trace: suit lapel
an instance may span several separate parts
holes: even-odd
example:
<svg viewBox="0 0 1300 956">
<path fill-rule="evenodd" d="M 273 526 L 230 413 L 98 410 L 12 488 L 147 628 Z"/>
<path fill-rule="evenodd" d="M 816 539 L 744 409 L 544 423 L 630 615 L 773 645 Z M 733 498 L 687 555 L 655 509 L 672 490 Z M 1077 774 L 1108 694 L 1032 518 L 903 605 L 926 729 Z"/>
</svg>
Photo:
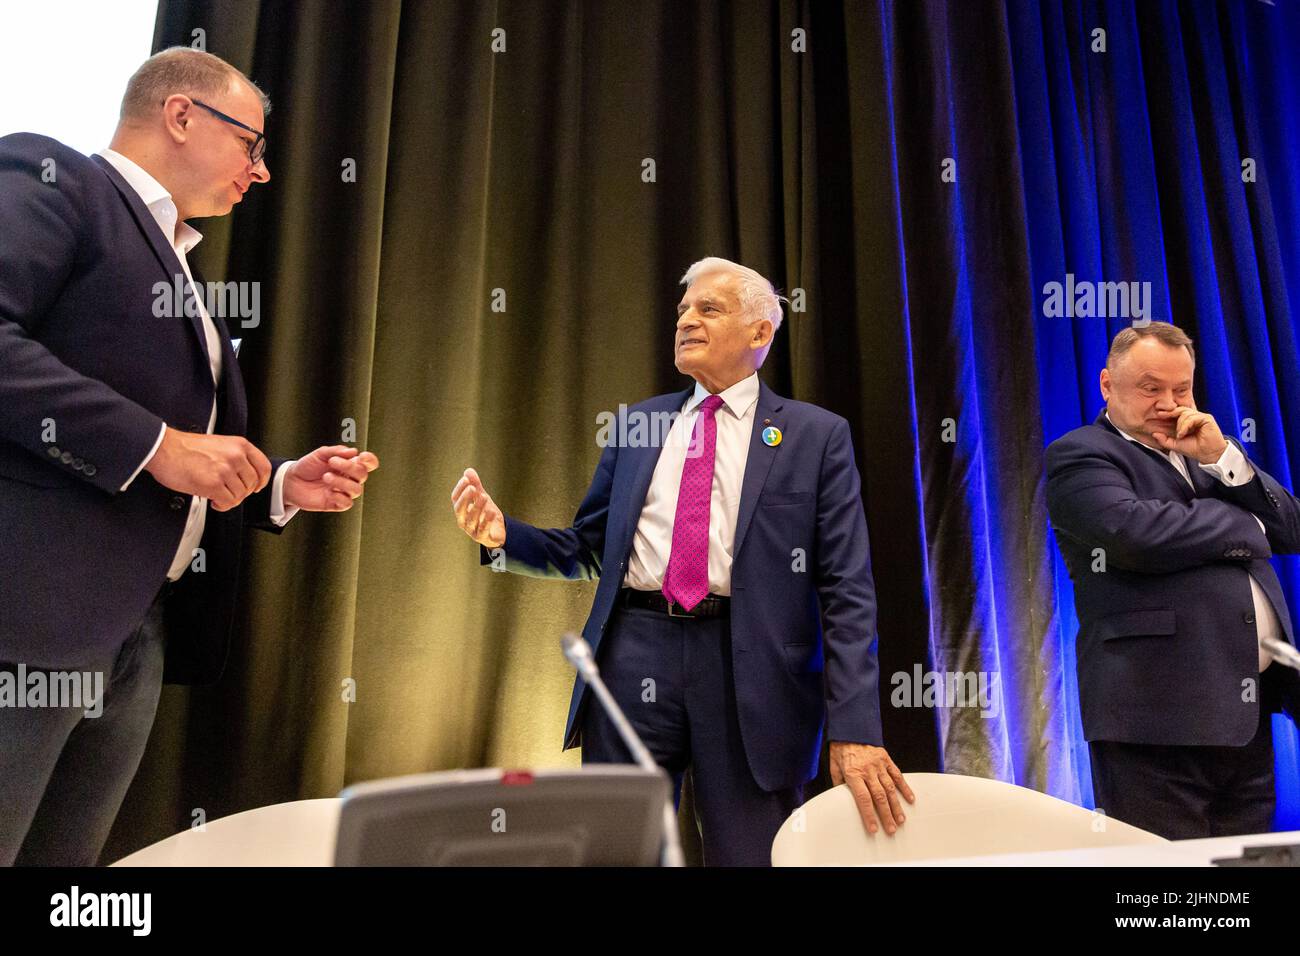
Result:
<svg viewBox="0 0 1300 956">
<path fill-rule="evenodd" d="M 1170 479 L 1175 481 L 1180 491 L 1189 497 L 1195 497 L 1197 492 L 1193 485 L 1188 485 L 1188 479 L 1183 474 L 1172 462 L 1167 455 L 1136 442 L 1127 442 L 1137 447 L 1161 465 L 1164 472 Z M 1193 471 L 1189 466 L 1189 475 Z"/>
<path fill-rule="evenodd" d="M 205 366 L 209 361 L 202 321 L 197 309 L 188 304 L 194 300 L 193 290 L 185 279 L 185 273 L 174 249 L 167 243 L 151 213 L 138 194 L 109 162 L 99 155 L 93 155 L 92 159 L 100 166 L 119 193 L 136 220 L 137 224 L 162 268 L 167 280 L 169 289 L 173 288 L 178 276 L 184 284 L 185 313 L 195 313 L 187 316 Z"/>
<path fill-rule="evenodd" d="M 624 519 L 624 525 L 619 529 L 622 540 L 619 554 L 630 553 L 634 533 L 645 503 L 646 496 L 658 461 L 668 436 L 666 431 L 663 435 L 656 435 L 647 445 L 630 448 L 625 451 L 633 457 L 631 483 L 627 500 L 631 505 Z M 679 413 L 694 389 L 693 385 L 681 392 L 665 396 L 661 403 L 653 405 L 645 410 L 653 423 L 655 414 L 660 412 Z"/>
<path fill-rule="evenodd" d="M 229 328 L 218 312 L 209 311 L 209 317 L 217 331 L 222 358 L 223 379 L 225 375 L 225 369 L 229 368 L 229 362 L 236 358 L 233 347 L 233 338 Z M 203 289 L 207 287 L 206 282 L 198 269 L 191 265 L 191 271 L 196 288 Z M 206 357 L 206 336 L 203 331 L 200 318 L 198 330 L 202 337 L 205 347 L 204 353 Z"/>
<path fill-rule="evenodd" d="M 233 347 L 233 341 L 229 328 L 219 314 L 210 311 L 209 316 L 215 326 L 222 359 L 220 380 L 217 384 L 217 398 L 221 422 L 236 434 L 242 434 L 242 429 L 246 425 L 247 411 L 246 397 L 241 377 L 238 372 L 237 357 Z M 197 268 L 190 266 L 196 288 L 207 288 L 206 283 Z M 206 335 L 203 343 L 206 347 Z"/>
<path fill-rule="evenodd" d="M 1136 450 L 1158 464 L 1167 478 L 1174 482 L 1184 497 L 1191 498 L 1200 495 L 1203 490 L 1200 486 L 1189 486 L 1188 481 L 1165 454 L 1127 438 L 1108 420 L 1104 408 L 1094 423 L 1107 431 L 1125 446 Z M 1196 481 L 1196 470 L 1189 462 L 1188 469 L 1194 485 Z"/>
<path fill-rule="evenodd" d="M 1213 486 L 1218 482 L 1201 468 L 1198 462 L 1183 456 L 1197 497 L 1213 496 Z"/>
<path fill-rule="evenodd" d="M 770 425 L 784 431 L 784 420 L 779 414 L 783 406 L 783 400 L 773 392 L 760 379 L 758 400 L 752 428 L 749 451 L 744 475 L 732 555 L 733 566 L 739 554 L 755 510 L 756 504 L 772 466 L 783 445 L 769 446 L 762 439 L 763 430 Z"/>
</svg>

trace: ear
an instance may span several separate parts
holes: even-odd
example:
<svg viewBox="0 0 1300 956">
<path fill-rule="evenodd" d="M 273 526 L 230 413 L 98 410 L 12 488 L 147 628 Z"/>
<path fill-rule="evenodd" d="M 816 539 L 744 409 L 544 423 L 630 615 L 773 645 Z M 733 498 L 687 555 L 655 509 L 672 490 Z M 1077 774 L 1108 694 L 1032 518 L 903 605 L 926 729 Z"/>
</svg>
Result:
<svg viewBox="0 0 1300 956">
<path fill-rule="evenodd" d="M 750 346 L 751 349 L 760 349 L 765 348 L 771 344 L 774 334 L 773 323 L 768 319 L 761 319 L 754 323 Z"/>
<path fill-rule="evenodd" d="M 191 99 L 183 94 L 173 94 L 164 101 L 162 111 L 164 127 L 175 143 L 180 144 L 186 142 L 195 116 L 195 110 Z"/>
<path fill-rule="evenodd" d="M 1109 403 L 1111 387 L 1111 382 L 1110 373 L 1108 368 L 1103 368 L 1100 373 L 1099 384 L 1103 399 Z"/>
</svg>

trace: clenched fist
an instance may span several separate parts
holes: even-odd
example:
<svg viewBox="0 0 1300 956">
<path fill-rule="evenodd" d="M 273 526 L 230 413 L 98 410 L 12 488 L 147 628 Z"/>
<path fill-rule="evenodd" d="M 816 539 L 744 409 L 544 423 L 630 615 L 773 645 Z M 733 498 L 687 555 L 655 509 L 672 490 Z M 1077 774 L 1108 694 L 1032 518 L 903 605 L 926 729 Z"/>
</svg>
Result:
<svg viewBox="0 0 1300 956">
<path fill-rule="evenodd" d="M 175 491 L 208 499 L 215 510 L 226 511 L 238 506 L 247 496 L 263 489 L 271 478 L 271 465 L 266 456 L 255 446 L 242 437 L 192 433 L 166 427 L 162 442 L 145 468 L 161 485 Z"/>
<path fill-rule="evenodd" d="M 506 530 L 503 513 L 485 490 L 477 473 L 473 468 L 467 468 L 453 489 L 452 502 L 458 525 L 474 541 L 488 548 L 499 548 L 505 544 Z"/>
</svg>

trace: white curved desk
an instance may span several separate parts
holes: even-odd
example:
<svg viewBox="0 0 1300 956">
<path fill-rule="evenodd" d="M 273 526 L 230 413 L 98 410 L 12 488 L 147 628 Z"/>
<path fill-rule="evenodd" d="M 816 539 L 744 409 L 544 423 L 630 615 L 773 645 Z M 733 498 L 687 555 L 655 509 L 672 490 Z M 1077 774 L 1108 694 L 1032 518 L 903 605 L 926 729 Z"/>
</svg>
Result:
<svg viewBox="0 0 1300 956">
<path fill-rule="evenodd" d="M 190 828 L 118 860 L 113 866 L 213 867 L 228 866 L 332 866 L 341 800 L 336 797 L 289 802 L 257 808 L 208 822 L 203 830 Z"/>
<path fill-rule="evenodd" d="M 332 866 L 341 801 L 337 797 L 289 802 L 252 809 L 207 823 L 205 830 L 186 830 L 122 858 L 112 866 L 190 867 L 285 866 Z M 1243 846 L 1300 843 L 1300 831 L 1198 840 L 1174 841 L 1152 846 L 1129 846 L 927 860 L 902 865 L 1047 866 L 1206 866 L 1215 857 L 1240 855 Z"/>
</svg>

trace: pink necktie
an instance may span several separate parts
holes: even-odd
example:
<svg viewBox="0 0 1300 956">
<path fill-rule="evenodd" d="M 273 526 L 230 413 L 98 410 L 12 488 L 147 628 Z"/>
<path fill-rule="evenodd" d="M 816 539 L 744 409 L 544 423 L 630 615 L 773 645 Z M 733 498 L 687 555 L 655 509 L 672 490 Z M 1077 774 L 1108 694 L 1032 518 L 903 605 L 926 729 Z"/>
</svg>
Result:
<svg viewBox="0 0 1300 956">
<path fill-rule="evenodd" d="M 715 412 L 723 403 L 718 395 L 710 395 L 703 400 L 695 423 L 690 446 L 684 462 L 673 529 L 670 556 L 662 588 L 663 596 L 690 611 L 708 594 L 708 540 L 712 482 L 715 462 L 716 428 Z"/>
</svg>

